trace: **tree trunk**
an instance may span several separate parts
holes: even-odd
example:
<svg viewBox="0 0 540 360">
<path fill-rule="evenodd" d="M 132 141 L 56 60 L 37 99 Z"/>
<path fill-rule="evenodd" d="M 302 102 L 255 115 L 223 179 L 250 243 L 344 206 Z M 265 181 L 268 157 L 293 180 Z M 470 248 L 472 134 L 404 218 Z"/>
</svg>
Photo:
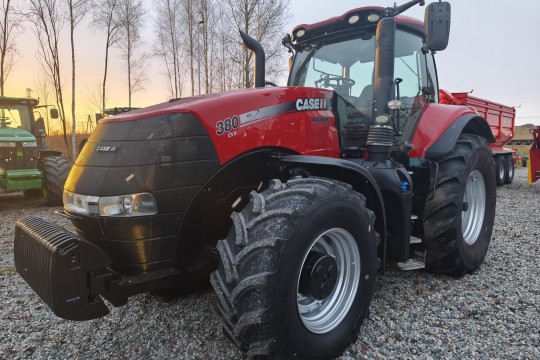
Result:
<svg viewBox="0 0 540 360">
<path fill-rule="evenodd" d="M 73 2 L 70 0 L 70 36 L 71 46 L 72 68 L 72 94 L 71 109 L 72 121 L 71 128 L 72 132 L 71 137 L 71 159 L 74 161 L 77 155 L 76 142 L 76 117 L 75 112 L 76 82 L 75 84 L 76 78 L 75 49 L 74 42 L 74 35 L 75 21 L 73 11 Z"/>
</svg>

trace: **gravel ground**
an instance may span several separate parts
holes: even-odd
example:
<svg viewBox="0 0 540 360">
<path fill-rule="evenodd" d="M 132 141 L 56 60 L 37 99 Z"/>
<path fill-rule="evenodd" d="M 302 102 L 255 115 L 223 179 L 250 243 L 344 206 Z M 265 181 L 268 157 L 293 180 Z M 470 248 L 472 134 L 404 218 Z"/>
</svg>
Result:
<svg viewBox="0 0 540 360">
<path fill-rule="evenodd" d="M 486 359 L 491 358 L 516 359 L 540 359 L 540 279 L 538 267 L 540 255 L 540 184 L 530 185 L 526 183 L 526 169 L 519 167 L 513 184 L 498 189 L 498 202 L 493 237 L 485 262 L 477 272 L 460 279 L 432 275 L 421 271 L 407 272 L 391 269 L 378 279 L 369 318 L 364 325 L 358 341 L 347 349 L 341 359 L 384 358 Z M 70 229 L 70 223 L 52 213 L 58 208 L 42 207 L 38 202 L 24 199 L 21 194 L 3 194 L 0 198 L 0 359 L 44 358 L 51 359 L 102 359 L 106 358 L 123 359 L 235 359 L 244 357 L 222 333 L 211 309 L 215 296 L 211 291 L 167 302 L 160 297 L 144 294 L 131 298 L 127 306 L 113 309 L 110 315 L 94 321 L 80 322 L 65 321 L 55 317 L 15 272 L 13 262 L 13 234 L 15 221 L 30 214 L 41 216 Z"/>
</svg>

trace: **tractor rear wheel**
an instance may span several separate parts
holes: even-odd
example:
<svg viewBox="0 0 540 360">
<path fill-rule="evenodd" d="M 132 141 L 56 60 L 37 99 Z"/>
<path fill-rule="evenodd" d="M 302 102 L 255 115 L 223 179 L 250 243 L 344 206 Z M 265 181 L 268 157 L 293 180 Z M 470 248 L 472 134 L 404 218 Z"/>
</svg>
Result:
<svg viewBox="0 0 540 360">
<path fill-rule="evenodd" d="M 511 155 L 505 155 L 506 168 L 505 183 L 510 185 L 513 181 L 514 175 L 514 165 L 513 156 Z"/>
<path fill-rule="evenodd" d="M 480 266 L 483 261 L 490 242 L 495 215 L 496 193 L 496 182 L 493 176 L 494 172 L 494 162 L 490 151 L 484 139 L 476 135 L 461 134 L 453 151 L 439 162 L 439 174 L 433 199 L 427 202 L 424 213 L 424 229 L 426 240 L 426 268 L 436 273 L 446 273 L 459 276 L 472 272 Z"/>
<path fill-rule="evenodd" d="M 70 167 L 66 159 L 60 156 L 49 156 L 44 158 L 42 165 L 42 169 L 44 173 L 45 181 L 45 201 L 47 205 L 54 206 L 59 206 L 63 204 L 63 193 L 64 185 L 69 174 Z"/>
<path fill-rule="evenodd" d="M 225 240 L 220 241 L 217 246 L 221 259 L 218 270 L 211 275 L 211 282 L 217 294 L 216 312 L 220 317 L 227 335 L 250 357 L 258 356 L 284 358 L 328 359 L 339 356 L 349 344 L 357 338 L 361 324 L 368 314 L 378 264 L 377 253 L 378 236 L 374 229 L 375 216 L 366 206 L 365 197 L 354 191 L 350 185 L 323 178 L 296 178 L 283 183 L 278 180 L 271 181 L 269 188 L 260 193 L 252 192 L 249 204 L 239 213 L 232 213 L 233 227 Z"/>
<path fill-rule="evenodd" d="M 503 156 L 499 155 L 495 157 L 495 168 L 496 182 L 497 186 L 501 186 L 504 185 L 506 178 L 506 162 Z"/>
</svg>

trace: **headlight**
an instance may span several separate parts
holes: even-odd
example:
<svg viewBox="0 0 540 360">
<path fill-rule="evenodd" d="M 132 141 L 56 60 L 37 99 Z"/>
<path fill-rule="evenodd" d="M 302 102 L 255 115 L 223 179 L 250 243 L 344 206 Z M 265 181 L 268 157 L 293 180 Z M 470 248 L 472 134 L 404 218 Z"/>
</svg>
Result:
<svg viewBox="0 0 540 360">
<path fill-rule="evenodd" d="M 14 142 L 0 142 L 0 147 L 15 147 L 16 145 L 16 143 Z"/>
<path fill-rule="evenodd" d="M 22 146 L 25 147 L 37 147 L 37 142 L 33 141 L 35 142 L 22 142 Z"/>
<path fill-rule="evenodd" d="M 81 195 L 65 191 L 63 194 L 64 209 L 69 212 L 86 215 L 96 215 L 114 217 L 132 217 L 153 215 L 157 213 L 157 206 L 153 195 L 149 193 L 144 193 L 104 197 Z"/>
</svg>

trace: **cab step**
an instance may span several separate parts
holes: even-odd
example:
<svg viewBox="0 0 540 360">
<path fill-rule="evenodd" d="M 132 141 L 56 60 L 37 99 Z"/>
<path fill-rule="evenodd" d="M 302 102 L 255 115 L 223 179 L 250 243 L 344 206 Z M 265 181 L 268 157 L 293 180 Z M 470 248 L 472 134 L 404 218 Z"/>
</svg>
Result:
<svg viewBox="0 0 540 360">
<path fill-rule="evenodd" d="M 425 261 L 422 259 L 411 258 L 406 261 L 402 262 L 398 262 L 398 266 L 401 270 L 406 271 L 421 269 L 425 268 Z"/>
<path fill-rule="evenodd" d="M 422 239 L 417 237 L 411 236 L 410 239 L 410 244 L 420 244 L 422 243 Z"/>
</svg>

